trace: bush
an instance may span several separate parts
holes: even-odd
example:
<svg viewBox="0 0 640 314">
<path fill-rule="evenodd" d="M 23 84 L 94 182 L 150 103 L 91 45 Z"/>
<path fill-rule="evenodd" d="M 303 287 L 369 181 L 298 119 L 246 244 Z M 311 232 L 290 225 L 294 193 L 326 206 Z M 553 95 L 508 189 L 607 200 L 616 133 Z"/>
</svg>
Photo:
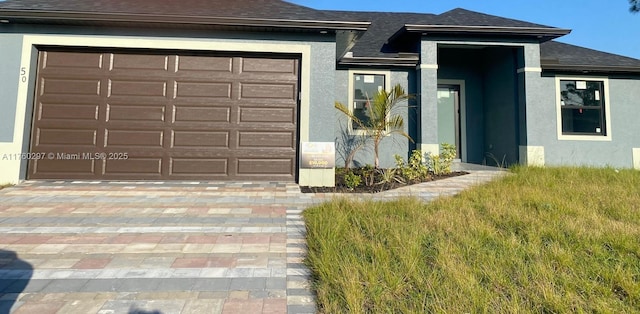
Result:
<svg viewBox="0 0 640 314">
<path fill-rule="evenodd" d="M 355 174 L 351 172 L 349 172 L 344 175 L 345 185 L 350 189 L 354 189 L 360 185 L 362 181 L 362 179 L 360 175 Z"/>
<path fill-rule="evenodd" d="M 456 155 L 457 151 L 456 146 L 448 143 L 442 143 L 442 151 L 439 155 L 435 155 L 431 153 L 427 153 L 427 165 L 429 169 L 433 174 L 438 175 L 443 175 L 451 173 L 451 165 Z"/>
<path fill-rule="evenodd" d="M 394 156 L 396 160 L 396 166 L 399 171 L 401 176 L 406 180 L 411 182 L 416 181 L 422 181 L 428 178 L 428 167 L 423 163 L 422 158 L 422 152 L 419 150 L 413 150 L 411 155 L 407 164 L 406 165 L 404 161 L 401 156 L 397 155 Z"/>
</svg>

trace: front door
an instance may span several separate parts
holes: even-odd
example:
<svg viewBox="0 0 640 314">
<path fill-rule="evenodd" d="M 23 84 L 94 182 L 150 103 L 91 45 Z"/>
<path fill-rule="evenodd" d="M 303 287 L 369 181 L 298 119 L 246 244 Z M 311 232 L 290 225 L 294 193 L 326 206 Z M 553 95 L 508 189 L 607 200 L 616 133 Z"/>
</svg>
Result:
<svg viewBox="0 0 640 314">
<path fill-rule="evenodd" d="M 460 125 L 460 85 L 439 85 L 437 94 L 438 98 L 438 141 L 441 146 L 444 143 L 452 144 L 456 146 L 457 152 L 456 158 L 460 160 L 461 152 L 461 143 L 460 136 L 461 132 Z"/>
</svg>

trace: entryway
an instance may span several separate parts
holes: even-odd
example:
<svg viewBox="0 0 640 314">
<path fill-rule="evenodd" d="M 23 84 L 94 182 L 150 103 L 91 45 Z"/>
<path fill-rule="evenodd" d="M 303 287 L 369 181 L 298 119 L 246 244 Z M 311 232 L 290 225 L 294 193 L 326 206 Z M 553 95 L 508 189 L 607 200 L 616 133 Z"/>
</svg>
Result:
<svg viewBox="0 0 640 314">
<path fill-rule="evenodd" d="M 462 154 L 461 131 L 461 96 L 461 85 L 443 84 L 439 84 L 437 93 L 438 101 L 438 143 L 441 145 L 446 143 L 455 145 L 457 150 L 456 159 L 461 159 Z"/>
</svg>

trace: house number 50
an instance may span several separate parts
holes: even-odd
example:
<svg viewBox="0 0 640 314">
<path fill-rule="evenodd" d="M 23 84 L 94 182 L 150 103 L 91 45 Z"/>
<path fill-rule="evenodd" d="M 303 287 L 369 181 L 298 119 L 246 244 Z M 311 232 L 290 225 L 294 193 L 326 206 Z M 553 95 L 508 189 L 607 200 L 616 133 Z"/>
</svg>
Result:
<svg viewBox="0 0 640 314">
<path fill-rule="evenodd" d="M 20 79 L 23 83 L 27 82 L 27 74 L 26 67 L 21 67 L 20 70 Z"/>
</svg>

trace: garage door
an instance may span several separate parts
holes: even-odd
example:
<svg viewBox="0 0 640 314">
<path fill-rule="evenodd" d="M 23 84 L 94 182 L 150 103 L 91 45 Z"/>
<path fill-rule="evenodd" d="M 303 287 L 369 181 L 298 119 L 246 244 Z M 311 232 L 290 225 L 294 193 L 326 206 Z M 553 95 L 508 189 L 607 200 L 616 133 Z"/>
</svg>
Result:
<svg viewBox="0 0 640 314">
<path fill-rule="evenodd" d="M 176 180 L 267 180 L 290 181 L 295 179 L 296 166 L 298 83 L 299 61 L 294 57 L 238 55 L 204 55 L 180 52 L 103 51 L 83 52 L 49 50 L 39 52 L 37 83 L 31 139 L 31 152 L 38 158 L 30 160 L 28 179 Z"/>
</svg>

